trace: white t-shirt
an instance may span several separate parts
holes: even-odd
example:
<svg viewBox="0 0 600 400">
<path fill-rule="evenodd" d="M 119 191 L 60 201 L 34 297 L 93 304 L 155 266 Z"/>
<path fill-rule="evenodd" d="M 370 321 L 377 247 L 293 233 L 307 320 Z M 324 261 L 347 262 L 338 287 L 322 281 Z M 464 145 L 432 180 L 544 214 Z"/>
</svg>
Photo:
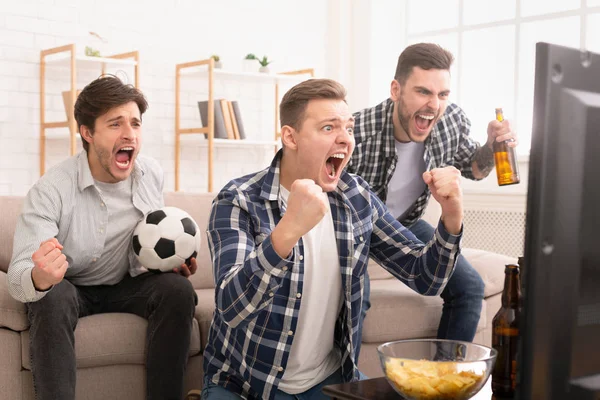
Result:
<svg viewBox="0 0 600 400">
<path fill-rule="evenodd" d="M 334 347 L 334 329 L 340 310 L 342 298 L 342 289 L 341 272 L 332 216 L 330 209 L 321 221 L 310 231 L 302 237 L 303 247 L 304 274 L 302 295 L 296 331 L 293 340 L 285 372 L 277 388 L 289 394 L 302 393 L 324 380 L 341 366 L 341 351 Z M 286 205 L 290 192 L 280 185 L 280 197 Z M 323 193 L 324 199 L 328 196 Z"/>
<path fill-rule="evenodd" d="M 404 143 L 395 140 L 395 145 L 398 161 L 393 175 L 388 186 L 386 205 L 390 212 L 395 218 L 400 220 L 404 218 L 407 213 L 420 195 L 424 192 L 426 185 L 423 180 L 422 175 L 425 170 L 424 152 L 425 148 L 423 143 L 410 142 Z"/>
</svg>

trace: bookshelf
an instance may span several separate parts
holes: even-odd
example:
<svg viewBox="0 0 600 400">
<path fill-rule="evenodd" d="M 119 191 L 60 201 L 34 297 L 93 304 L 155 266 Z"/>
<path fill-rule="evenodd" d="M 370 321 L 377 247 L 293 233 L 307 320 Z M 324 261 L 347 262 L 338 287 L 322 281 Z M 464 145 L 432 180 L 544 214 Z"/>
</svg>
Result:
<svg viewBox="0 0 600 400">
<path fill-rule="evenodd" d="M 46 139 L 50 137 L 45 131 L 56 128 L 69 128 L 68 136 L 70 144 L 70 154 L 74 156 L 77 146 L 77 125 L 75 119 L 72 115 L 65 121 L 52 122 L 46 121 L 46 103 L 45 99 L 46 89 L 46 66 L 61 67 L 68 67 L 70 71 L 70 93 L 68 102 L 74 106 L 77 96 L 77 69 L 88 69 L 99 68 L 103 75 L 107 67 L 134 67 L 135 87 L 139 87 L 139 55 L 138 51 L 127 52 L 106 57 L 92 57 L 76 53 L 76 44 L 69 44 L 63 46 L 41 50 L 40 55 L 40 167 L 40 176 L 45 173 L 46 151 Z M 63 137 L 65 135 L 52 135 L 52 137 Z M 67 114 L 72 111 L 66 110 Z"/>
<path fill-rule="evenodd" d="M 213 192 L 214 156 L 214 147 L 241 147 L 272 146 L 277 150 L 277 141 L 280 136 L 279 125 L 279 85 L 284 82 L 299 83 L 299 76 L 314 77 L 314 69 L 305 69 L 274 74 L 229 71 L 215 68 L 214 59 L 208 59 L 176 64 L 175 107 L 175 191 L 180 191 L 180 169 L 181 135 L 201 134 L 206 136 L 208 172 L 208 192 Z M 214 110 L 215 104 L 214 81 L 220 78 L 250 80 L 274 86 L 275 116 L 274 137 L 273 141 L 259 141 L 250 139 L 238 140 L 214 138 Z M 205 127 L 181 128 L 181 79 L 181 78 L 190 76 L 205 80 L 208 86 L 207 123 Z"/>
</svg>

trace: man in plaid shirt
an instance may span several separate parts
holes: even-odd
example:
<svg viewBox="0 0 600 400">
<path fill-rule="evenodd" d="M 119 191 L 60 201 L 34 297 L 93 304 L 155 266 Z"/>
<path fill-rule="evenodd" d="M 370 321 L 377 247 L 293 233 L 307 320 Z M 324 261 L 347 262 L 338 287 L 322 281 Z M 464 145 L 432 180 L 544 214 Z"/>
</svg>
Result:
<svg viewBox="0 0 600 400">
<path fill-rule="evenodd" d="M 347 173 L 344 169 L 354 149 L 354 120 L 345 101 L 345 89 L 337 82 L 325 79 L 312 79 L 297 85 L 285 94 L 280 105 L 283 148 L 265 170 L 229 182 L 220 192 L 213 203 L 208 228 L 208 235 L 216 285 L 216 306 L 204 354 L 205 376 L 201 399 L 326 399 L 321 390 L 324 385 L 360 379 L 361 375 L 357 368 L 356 346 L 360 339 L 358 332 L 367 262 L 370 257 L 416 292 L 426 295 L 439 295 L 451 275 L 458 255 L 462 228 L 462 195 L 458 170 L 451 166 L 424 172 L 423 179 L 442 206 L 442 217 L 433 238 L 424 244 L 398 222 L 361 178 Z"/>
<path fill-rule="evenodd" d="M 407 47 L 399 57 L 394 79 L 391 84 L 391 97 L 379 105 L 354 114 L 356 147 L 347 170 L 364 178 L 394 216 L 418 238 L 424 242 L 430 241 L 434 233 L 434 228 L 421 219 L 431 194 L 429 187 L 422 182 L 421 174 L 434 168 L 455 167 L 467 178 L 477 180 L 485 178 L 494 166 L 492 146 L 494 140 L 501 141 L 513 139 L 509 146 L 516 146 L 516 139 L 507 121 L 501 123 L 495 120 L 488 124 L 488 141 L 482 147 L 469 136 L 470 122 L 463 110 L 455 104 L 447 104 L 450 90 L 450 68 L 453 61 L 453 55 L 435 44 L 421 43 Z M 484 291 L 484 285 L 479 275 L 461 255 L 450 280 L 441 295 L 444 301 L 443 312 L 438 331 L 438 338 L 469 341 L 473 340 L 480 316 Z M 363 317 L 370 305 L 368 300 L 369 280 L 367 275 L 365 302 L 363 306 Z"/>
</svg>

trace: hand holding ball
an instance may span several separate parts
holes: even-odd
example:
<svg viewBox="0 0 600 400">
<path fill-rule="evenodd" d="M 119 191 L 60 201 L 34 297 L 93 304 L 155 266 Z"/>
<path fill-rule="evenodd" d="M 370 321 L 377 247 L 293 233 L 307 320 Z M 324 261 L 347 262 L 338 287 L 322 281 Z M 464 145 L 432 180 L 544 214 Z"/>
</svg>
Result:
<svg viewBox="0 0 600 400">
<path fill-rule="evenodd" d="M 196 257 L 200 249 L 200 231 L 196 223 L 187 212 L 175 207 L 164 207 L 147 214 L 134 230 L 132 242 L 134 253 L 142 266 L 152 271 L 171 271 L 185 263 L 189 265 L 191 257 Z"/>
</svg>

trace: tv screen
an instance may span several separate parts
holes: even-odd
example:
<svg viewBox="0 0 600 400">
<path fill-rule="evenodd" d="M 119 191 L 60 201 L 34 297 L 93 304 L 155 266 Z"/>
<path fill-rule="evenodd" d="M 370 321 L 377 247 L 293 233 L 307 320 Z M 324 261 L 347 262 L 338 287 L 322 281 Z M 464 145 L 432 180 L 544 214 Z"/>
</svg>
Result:
<svg viewBox="0 0 600 400">
<path fill-rule="evenodd" d="M 525 261 L 523 269 L 523 319 L 518 360 L 517 399 L 576 400 L 600 399 L 600 55 L 547 43 L 537 43 L 536 50 L 533 128 L 530 157 L 525 244 Z"/>
</svg>

